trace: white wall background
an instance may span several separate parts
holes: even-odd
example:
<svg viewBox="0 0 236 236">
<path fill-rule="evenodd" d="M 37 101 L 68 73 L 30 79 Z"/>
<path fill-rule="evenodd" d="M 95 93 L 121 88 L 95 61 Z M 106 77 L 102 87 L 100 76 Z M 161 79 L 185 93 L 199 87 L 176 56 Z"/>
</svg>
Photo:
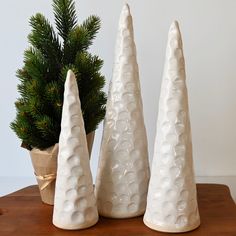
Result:
<svg viewBox="0 0 236 236">
<path fill-rule="evenodd" d="M 222 176 L 231 178 L 231 187 L 236 189 L 236 160 L 236 42 L 236 17 L 235 13 L 236 5 L 236 0 L 200 0 L 196 1 L 182 0 L 177 1 L 163 0 L 144 0 L 140 1 L 128 0 L 133 15 L 135 35 L 137 49 L 144 108 L 144 113 L 148 136 L 150 160 L 152 156 L 155 131 L 155 124 L 157 115 L 159 94 L 168 29 L 172 21 L 176 19 L 179 21 L 183 38 L 187 73 L 191 119 L 192 127 L 195 169 L 197 176 L 210 176 L 213 181 Z M 15 115 L 14 103 L 18 95 L 16 89 L 18 81 L 15 75 L 15 71 L 22 66 L 23 52 L 27 46 L 27 36 L 30 31 L 28 23 L 29 17 L 37 12 L 41 12 L 53 22 L 51 1 L 39 0 L 35 1 L 29 0 L 10 0 L 1 2 L 0 15 L 0 62 L 1 74 L 0 97 L 0 145 L 1 149 L 0 160 L 0 190 L 7 189 L 12 190 L 11 184 L 6 184 L 7 179 L 12 183 L 21 179 L 23 185 L 33 180 L 33 171 L 27 151 L 20 147 L 20 142 L 9 127 L 9 123 L 14 119 Z M 80 22 L 91 14 L 99 15 L 102 20 L 102 28 L 90 51 L 101 56 L 105 62 L 103 69 L 108 84 L 111 78 L 115 40 L 119 15 L 124 1 L 120 0 L 113 1 L 105 0 L 77 0 L 76 5 Z M 101 136 L 101 125 L 97 132 L 92 157 L 92 169 L 95 177 Z M 199 180 L 204 181 L 204 177 Z"/>
</svg>

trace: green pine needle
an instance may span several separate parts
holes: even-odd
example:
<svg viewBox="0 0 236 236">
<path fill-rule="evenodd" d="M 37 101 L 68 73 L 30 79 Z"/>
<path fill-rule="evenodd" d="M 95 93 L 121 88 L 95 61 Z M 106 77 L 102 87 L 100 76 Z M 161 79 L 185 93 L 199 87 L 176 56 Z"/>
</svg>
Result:
<svg viewBox="0 0 236 236">
<path fill-rule="evenodd" d="M 53 6 L 55 21 L 56 27 L 59 33 L 59 34 L 65 42 L 67 40 L 69 32 L 76 26 L 77 22 L 76 11 L 75 7 L 75 3 L 71 0 L 53 0 Z"/>
</svg>

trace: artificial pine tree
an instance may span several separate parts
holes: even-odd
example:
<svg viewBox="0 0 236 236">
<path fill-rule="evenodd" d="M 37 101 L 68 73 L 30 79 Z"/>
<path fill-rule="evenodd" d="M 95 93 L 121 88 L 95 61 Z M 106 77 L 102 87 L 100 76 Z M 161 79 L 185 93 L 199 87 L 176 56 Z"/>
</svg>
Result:
<svg viewBox="0 0 236 236">
<path fill-rule="evenodd" d="M 82 112 L 84 120 L 85 128 L 87 134 L 95 130 L 100 122 L 104 117 L 105 111 L 106 96 L 102 89 L 105 83 L 105 78 L 100 72 L 103 62 L 99 57 L 88 52 L 88 49 L 91 45 L 100 27 L 100 19 L 96 16 L 90 16 L 81 24 L 77 23 L 75 4 L 74 0 L 53 0 L 53 9 L 57 33 L 49 22 L 43 15 L 39 13 L 29 19 L 32 30 L 28 37 L 30 46 L 24 53 L 24 67 L 16 72 L 20 82 L 18 86 L 18 90 L 21 96 L 16 102 L 17 115 L 15 120 L 11 123 L 11 127 L 23 142 L 24 146 L 30 149 L 34 148 L 45 149 L 57 143 L 59 139 L 63 99 L 64 85 L 68 69 L 72 69 L 75 72 L 79 88 Z"/>
</svg>

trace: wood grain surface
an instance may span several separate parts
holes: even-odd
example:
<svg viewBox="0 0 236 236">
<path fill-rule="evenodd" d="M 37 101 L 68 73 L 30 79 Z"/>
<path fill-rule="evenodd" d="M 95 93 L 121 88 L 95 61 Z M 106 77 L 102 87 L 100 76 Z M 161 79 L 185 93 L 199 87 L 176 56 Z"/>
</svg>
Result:
<svg viewBox="0 0 236 236">
<path fill-rule="evenodd" d="M 88 229 L 77 231 L 67 231 L 58 229 L 52 225 L 52 213 L 53 207 L 42 203 L 40 199 L 38 188 L 37 186 L 30 186 L 28 187 L 6 196 L 0 198 L 0 236 L 63 236 L 72 235 L 95 236 L 145 236 L 174 235 L 172 234 L 156 232 L 148 228 L 143 224 L 142 217 L 138 217 L 129 219 L 125 219 L 119 220 L 100 217 L 99 222 L 94 226 Z M 201 219 L 201 226 L 197 229 L 191 232 L 177 234 L 178 236 L 182 235 L 197 236 L 236 236 L 236 206 L 230 194 L 229 188 L 225 185 L 211 184 L 197 184 L 199 208 Z"/>
</svg>

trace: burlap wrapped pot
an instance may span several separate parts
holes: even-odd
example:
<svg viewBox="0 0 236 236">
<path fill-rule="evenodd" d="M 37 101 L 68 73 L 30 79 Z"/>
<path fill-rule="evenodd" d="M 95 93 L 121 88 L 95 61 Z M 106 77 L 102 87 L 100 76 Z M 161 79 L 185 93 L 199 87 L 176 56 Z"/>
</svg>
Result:
<svg viewBox="0 0 236 236">
<path fill-rule="evenodd" d="M 41 150 L 34 148 L 30 151 L 30 155 L 32 163 L 34 169 L 34 173 L 36 177 L 38 184 L 42 201 L 47 204 L 52 205 L 54 204 L 55 184 L 57 169 L 57 164 L 58 148 L 59 148 L 58 144 L 55 144 L 55 145 L 44 150 Z M 91 152 L 94 139 L 95 132 L 91 132 L 86 136 L 89 153 L 91 156 Z"/>
</svg>

